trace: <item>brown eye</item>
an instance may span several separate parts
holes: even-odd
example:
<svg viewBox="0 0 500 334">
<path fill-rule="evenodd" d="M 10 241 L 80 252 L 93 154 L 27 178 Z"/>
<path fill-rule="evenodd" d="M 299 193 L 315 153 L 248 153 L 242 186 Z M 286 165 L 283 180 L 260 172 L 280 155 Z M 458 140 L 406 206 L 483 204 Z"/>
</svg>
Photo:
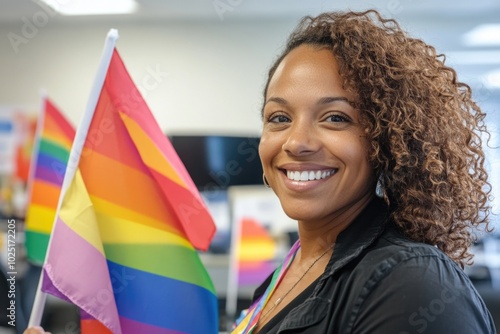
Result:
<svg viewBox="0 0 500 334">
<path fill-rule="evenodd" d="M 283 115 L 276 115 L 269 118 L 269 122 L 276 123 L 282 123 L 289 122 L 290 120 L 287 116 Z"/>
<path fill-rule="evenodd" d="M 351 121 L 350 118 L 347 117 L 339 114 L 331 114 L 333 115 L 329 115 L 326 119 L 326 121 L 335 123 L 342 122 L 349 122 Z"/>
</svg>

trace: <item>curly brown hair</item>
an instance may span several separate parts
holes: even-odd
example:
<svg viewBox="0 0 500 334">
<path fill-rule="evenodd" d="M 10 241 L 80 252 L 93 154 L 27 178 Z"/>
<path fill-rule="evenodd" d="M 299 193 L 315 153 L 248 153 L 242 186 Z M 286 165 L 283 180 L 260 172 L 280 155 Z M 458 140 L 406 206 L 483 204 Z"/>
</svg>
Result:
<svg viewBox="0 0 500 334">
<path fill-rule="evenodd" d="M 291 34 L 284 50 L 270 69 L 264 92 L 264 101 L 270 80 L 279 64 L 290 51 L 303 44 L 315 45 L 331 49 L 339 64 L 339 72 L 344 81 L 344 88 L 357 96 L 356 107 L 360 110 L 367 137 L 370 143 L 370 160 L 382 186 L 383 196 L 389 206 L 393 221 L 408 238 L 436 246 L 461 265 L 472 262 L 472 254 L 468 251 L 471 244 L 476 238 L 475 232 L 482 226 L 489 231 L 488 218 L 490 213 L 489 196 L 491 190 L 485 165 L 485 156 L 482 146 L 482 134 L 488 134 L 484 121 L 485 115 L 472 99 L 471 88 L 466 84 L 458 81 L 455 70 L 445 65 L 445 56 L 437 54 L 435 48 L 416 38 L 411 38 L 394 19 L 384 19 L 375 9 L 364 12 L 339 12 L 325 13 L 315 17 L 305 17 Z"/>
</svg>

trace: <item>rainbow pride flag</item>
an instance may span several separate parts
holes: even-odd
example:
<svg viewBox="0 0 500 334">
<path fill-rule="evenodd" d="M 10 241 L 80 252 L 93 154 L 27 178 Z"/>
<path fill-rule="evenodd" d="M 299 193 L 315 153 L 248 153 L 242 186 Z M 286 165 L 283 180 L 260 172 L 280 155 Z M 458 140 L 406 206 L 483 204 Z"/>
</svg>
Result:
<svg viewBox="0 0 500 334">
<path fill-rule="evenodd" d="M 265 229 L 259 222 L 252 218 L 244 217 L 241 221 L 241 230 L 240 239 L 237 252 L 238 266 L 238 286 L 251 285 L 259 285 L 275 270 L 276 266 L 273 260 L 275 259 L 277 248 L 276 243 Z"/>
<path fill-rule="evenodd" d="M 79 157 L 77 169 L 68 173 L 63 188 L 63 197 L 43 271 L 43 290 L 70 301 L 83 311 L 82 333 L 136 334 L 141 333 L 171 334 L 176 333 L 218 333 L 218 313 L 217 300 L 212 282 L 195 249 L 207 250 L 215 230 L 215 225 L 200 195 L 169 141 L 162 132 L 129 75 L 115 47 L 109 48 L 110 32 L 100 68 L 106 73 L 99 84 L 99 70 L 95 87 L 102 87 L 98 92 L 94 108 L 91 97 L 86 115 L 77 132 L 70 158 Z"/>
<path fill-rule="evenodd" d="M 59 198 L 71 147 L 75 134 L 75 130 L 54 104 L 48 98 L 44 97 L 42 103 L 42 109 L 38 120 L 34 151 L 32 157 L 32 164 L 30 168 L 29 187 L 30 198 L 26 214 L 25 241 L 28 259 L 33 263 L 41 265 L 44 261 L 48 244 L 58 205 Z"/>
</svg>

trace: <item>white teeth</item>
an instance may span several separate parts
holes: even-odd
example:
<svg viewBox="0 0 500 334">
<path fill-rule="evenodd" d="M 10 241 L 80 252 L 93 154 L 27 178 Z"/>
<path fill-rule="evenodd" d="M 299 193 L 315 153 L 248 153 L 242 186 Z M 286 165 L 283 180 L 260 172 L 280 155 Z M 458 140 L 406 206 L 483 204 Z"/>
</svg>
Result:
<svg viewBox="0 0 500 334">
<path fill-rule="evenodd" d="M 325 170 L 321 171 L 319 170 L 317 171 L 287 171 L 287 177 L 292 180 L 297 181 L 306 181 L 324 179 L 335 173 L 335 170 Z"/>
</svg>

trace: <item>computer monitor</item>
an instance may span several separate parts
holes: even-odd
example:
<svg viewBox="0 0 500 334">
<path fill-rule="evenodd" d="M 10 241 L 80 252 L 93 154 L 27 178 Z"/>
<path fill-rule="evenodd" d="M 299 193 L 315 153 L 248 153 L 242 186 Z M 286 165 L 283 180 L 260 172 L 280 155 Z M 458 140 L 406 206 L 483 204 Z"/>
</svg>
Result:
<svg viewBox="0 0 500 334">
<path fill-rule="evenodd" d="M 214 219 L 217 230 L 209 248 L 209 252 L 216 253 L 227 253 L 229 249 L 231 240 L 231 225 L 230 210 L 227 191 L 230 186 L 262 185 L 262 168 L 258 152 L 259 137 L 245 136 L 199 135 L 170 135 L 169 138 L 173 146 L 203 198 Z"/>
<path fill-rule="evenodd" d="M 262 184 L 262 176 L 263 172 L 258 152 L 259 137 L 243 136 L 201 135 L 169 135 L 170 140 L 179 157 L 185 166 L 193 181 L 199 190 L 204 192 L 226 190 L 228 187 L 238 185 L 253 185 Z"/>
</svg>

